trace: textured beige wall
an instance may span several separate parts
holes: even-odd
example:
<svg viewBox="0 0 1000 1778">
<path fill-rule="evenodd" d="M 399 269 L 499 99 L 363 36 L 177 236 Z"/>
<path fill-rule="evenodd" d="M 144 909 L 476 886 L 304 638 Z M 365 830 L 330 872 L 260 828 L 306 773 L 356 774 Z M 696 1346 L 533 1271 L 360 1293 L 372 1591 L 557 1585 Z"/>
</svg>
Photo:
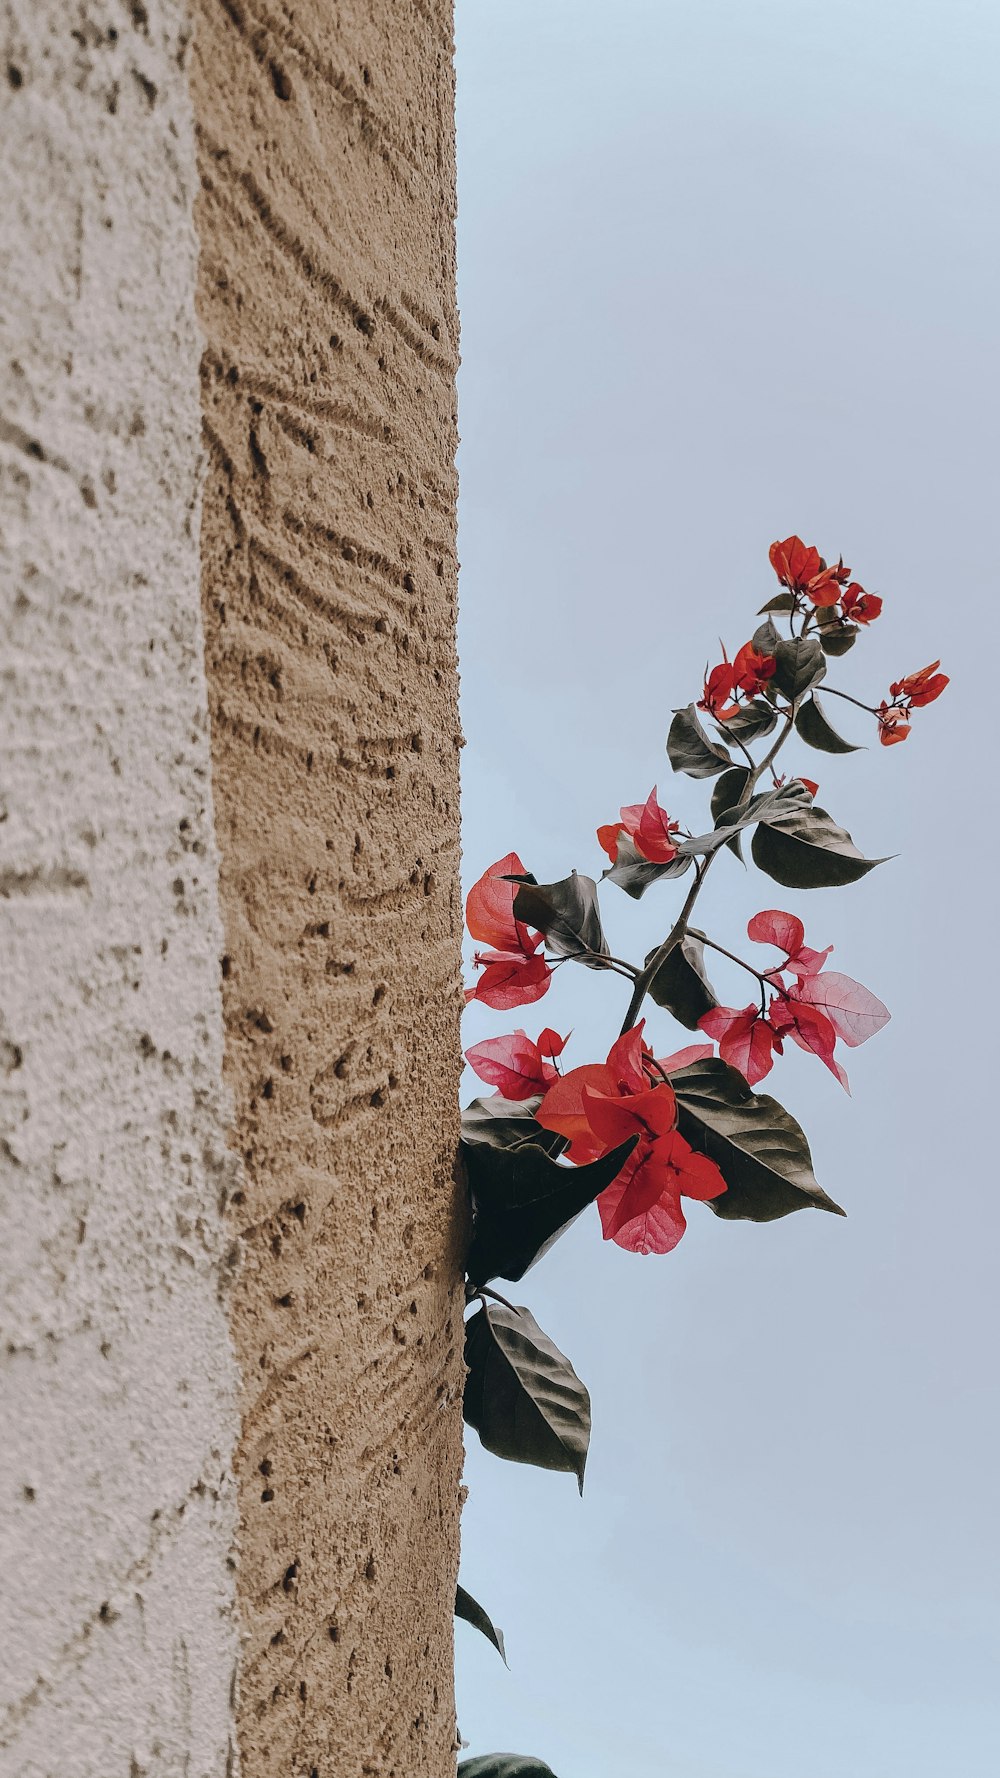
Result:
<svg viewBox="0 0 1000 1778">
<path fill-rule="evenodd" d="M 228 1276 L 220 1209 L 235 1164 L 225 1148 L 216 866 L 211 831 L 198 563 L 199 432 L 192 131 L 183 60 L 185 8 L 176 0 L 4 0 L 0 7 L 0 979 L 0 1623 L 0 1774 L 12 1778 L 221 1778 L 228 1769 L 236 1634 L 230 1565 L 235 1381 L 221 1281 Z"/>
<path fill-rule="evenodd" d="M 204 602 L 224 922 L 227 1061 L 246 1185 L 232 1222 L 247 1244 L 233 1322 L 245 1380 L 240 1451 L 241 1605 L 247 1641 L 241 1688 L 240 1746 L 246 1778 L 441 1778 L 455 1770 L 452 1632 L 461 1456 L 460 1194 L 455 1187 L 460 943 L 456 692 L 454 166 L 451 19 L 448 1 L 198 0 L 193 87 L 202 182 L 199 311 L 207 337 L 203 390 L 208 466 L 202 533 Z"/>
</svg>

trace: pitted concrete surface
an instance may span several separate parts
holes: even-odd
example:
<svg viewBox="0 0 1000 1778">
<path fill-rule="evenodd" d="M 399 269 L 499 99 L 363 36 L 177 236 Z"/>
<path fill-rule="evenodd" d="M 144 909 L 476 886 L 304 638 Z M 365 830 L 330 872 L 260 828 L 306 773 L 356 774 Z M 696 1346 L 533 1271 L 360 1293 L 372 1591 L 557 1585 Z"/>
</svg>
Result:
<svg viewBox="0 0 1000 1778">
<path fill-rule="evenodd" d="M 221 1213 L 234 1179 L 221 1077 L 220 951 L 199 592 L 200 433 L 192 127 L 186 80 L 186 8 L 176 0 L 4 0 L 0 7 L 0 767 L 0 1347 L 0 1623 L 0 1773 L 7 1778 L 220 1778 L 233 1769 L 231 1692 L 238 1638 L 233 1608 L 235 1377 L 227 1310 L 232 1256 Z"/>
</svg>

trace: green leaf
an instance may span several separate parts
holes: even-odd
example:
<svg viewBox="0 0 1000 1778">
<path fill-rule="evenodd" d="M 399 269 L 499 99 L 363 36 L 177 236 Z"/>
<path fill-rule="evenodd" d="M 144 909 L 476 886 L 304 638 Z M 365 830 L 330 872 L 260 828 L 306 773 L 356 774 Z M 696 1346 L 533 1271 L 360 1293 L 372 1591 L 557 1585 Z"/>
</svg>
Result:
<svg viewBox="0 0 1000 1778">
<path fill-rule="evenodd" d="M 791 592 L 785 591 L 776 595 L 761 607 L 758 615 L 763 615 L 771 613 L 783 613 L 793 611 L 796 607 L 796 602 Z"/>
<path fill-rule="evenodd" d="M 619 836 L 617 851 L 617 862 L 603 873 L 603 879 L 614 883 L 637 901 L 653 883 L 682 875 L 691 865 L 691 856 L 680 856 L 665 864 L 649 863 L 626 837 Z"/>
<path fill-rule="evenodd" d="M 719 817 L 738 803 L 751 774 L 748 767 L 737 765 L 719 777 L 713 787 L 711 799 L 711 813 L 714 820 L 718 821 Z"/>
<path fill-rule="evenodd" d="M 541 1103 L 541 1095 L 527 1099 L 512 1101 L 497 1093 L 474 1100 L 461 1112 L 461 1136 L 464 1143 L 484 1143 L 496 1148 L 515 1148 L 531 1142 L 541 1146 L 549 1156 L 559 1156 L 568 1145 L 567 1140 L 556 1133 L 546 1130 L 537 1123 L 534 1115 Z"/>
<path fill-rule="evenodd" d="M 769 616 L 763 625 L 759 625 L 752 638 L 752 645 L 757 652 L 769 656 L 776 656 L 778 647 L 782 639 L 780 633 Z"/>
<path fill-rule="evenodd" d="M 608 950 L 601 923 L 596 882 L 573 871 L 570 876 L 556 883 L 540 885 L 531 877 L 512 877 L 505 879 L 519 884 L 513 905 L 514 918 L 544 934 L 547 947 L 558 955 L 573 958 L 594 969 L 605 969 Z"/>
<path fill-rule="evenodd" d="M 710 1203 L 719 1218 L 770 1221 L 802 1208 L 816 1207 L 842 1216 L 846 1213 L 817 1185 L 807 1140 L 797 1121 L 769 1095 L 753 1093 L 740 1073 L 716 1057 L 689 1065 L 670 1076 L 678 1105 L 678 1128 L 691 1146 L 713 1159 L 727 1183 L 727 1192 Z"/>
<path fill-rule="evenodd" d="M 813 637 L 797 637 L 779 643 L 775 652 L 777 664 L 771 684 L 793 703 L 813 685 L 820 681 L 827 671 L 825 658 L 819 642 Z"/>
<path fill-rule="evenodd" d="M 832 754 L 846 754 L 860 749 L 843 738 L 831 725 L 815 693 L 797 711 L 795 717 L 795 727 L 800 736 L 807 744 L 820 751 Z"/>
<path fill-rule="evenodd" d="M 723 724 L 719 724 L 719 732 L 727 737 L 731 737 L 746 744 L 767 734 L 774 728 L 778 719 L 775 710 L 763 699 L 756 699 L 741 708 Z"/>
<path fill-rule="evenodd" d="M 462 1146 L 472 1206 L 472 1235 L 465 1268 L 474 1287 L 498 1277 L 517 1281 L 554 1243 L 584 1209 L 612 1182 L 632 1151 L 637 1137 L 584 1166 L 559 1166 L 555 1158 L 567 1146 L 564 1138 L 542 1128 L 533 1117 L 541 1098 L 514 1102 L 495 1096 L 474 1101 L 462 1114 Z"/>
<path fill-rule="evenodd" d="M 543 1762 L 530 1756 L 524 1756 L 507 1753 L 497 1753 L 478 1757 L 460 1762 L 457 1771 L 457 1778 L 556 1778 L 551 1768 Z"/>
<path fill-rule="evenodd" d="M 541 1329 L 526 1308 L 510 1309 L 492 1304 L 483 1306 L 466 1324 L 465 1358 L 468 1369 L 464 1400 L 464 1420 L 477 1430 L 484 1448 L 505 1459 L 576 1474 L 581 1494 L 591 1427 L 590 1395 L 567 1359 Z"/>
<path fill-rule="evenodd" d="M 825 630 L 819 637 L 821 647 L 826 655 L 832 657 L 842 657 L 855 645 L 859 632 L 858 626 L 843 625 L 836 628 Z"/>
<path fill-rule="evenodd" d="M 691 703 L 687 708 L 677 711 L 673 718 L 666 744 L 669 761 L 674 770 L 683 772 L 697 780 L 717 775 L 732 763 L 730 754 L 711 740 L 699 720 L 695 704 Z"/>
<path fill-rule="evenodd" d="M 498 1651 L 505 1665 L 507 1665 L 503 1634 L 494 1624 L 485 1610 L 468 1591 L 458 1584 L 456 1588 L 455 1615 L 467 1622 L 480 1631 Z"/>
<path fill-rule="evenodd" d="M 855 846 L 849 833 L 837 825 L 825 810 L 815 805 L 771 813 L 755 832 L 752 843 L 752 856 L 757 866 L 783 886 L 795 888 L 840 887 L 857 881 L 886 859 L 867 859 Z"/>
<path fill-rule="evenodd" d="M 668 1009 L 680 1023 L 690 1030 L 697 1030 L 700 1017 L 720 1004 L 706 973 L 704 961 L 704 935 L 690 928 L 679 944 L 675 945 L 652 979 L 648 991 L 656 1004 Z M 651 951 L 645 959 L 647 967 L 655 953 Z"/>
<path fill-rule="evenodd" d="M 737 765 L 717 779 L 713 788 L 710 807 L 713 818 L 717 825 L 724 812 L 737 804 L 751 775 L 748 767 Z M 737 832 L 726 842 L 729 848 L 742 863 L 743 861 L 741 833 Z"/>
<path fill-rule="evenodd" d="M 775 819 L 784 812 L 809 807 L 808 795 L 801 784 L 792 781 L 776 789 L 754 796 L 744 807 L 724 811 L 712 833 L 693 837 L 680 843 L 677 851 L 684 856 L 708 855 L 728 843 L 731 837 L 757 822 Z"/>
</svg>

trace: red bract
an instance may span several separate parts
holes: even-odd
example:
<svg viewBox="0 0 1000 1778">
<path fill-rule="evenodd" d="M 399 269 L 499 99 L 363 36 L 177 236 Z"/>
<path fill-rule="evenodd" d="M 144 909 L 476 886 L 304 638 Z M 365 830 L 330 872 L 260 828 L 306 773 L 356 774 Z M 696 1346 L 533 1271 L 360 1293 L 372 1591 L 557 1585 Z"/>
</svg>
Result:
<svg viewBox="0 0 1000 1778">
<path fill-rule="evenodd" d="M 765 910 L 752 917 L 747 926 L 748 935 L 754 942 L 770 944 L 785 952 L 785 961 L 772 973 L 776 974 L 786 970 L 798 976 L 811 976 L 822 970 L 833 945 L 819 952 L 804 945 L 804 925 L 798 917 L 778 910 Z"/>
<path fill-rule="evenodd" d="M 724 721 L 734 714 L 738 706 L 730 701 L 735 693 L 735 674 L 733 664 L 725 660 L 706 673 L 702 698 L 698 700 L 698 708 L 704 710 L 720 721 Z"/>
<path fill-rule="evenodd" d="M 867 988 L 843 974 L 825 971 L 800 981 L 792 991 L 799 1000 L 808 1002 L 822 1011 L 841 1040 L 850 1047 L 858 1047 L 883 1028 L 891 1016 L 884 1004 Z"/>
<path fill-rule="evenodd" d="M 743 1074 L 750 1085 L 755 1085 L 769 1073 L 773 1065 L 773 1051 L 781 1052 L 781 1043 L 764 1016 L 759 1004 L 753 1003 L 742 1009 L 717 1006 L 699 1019 L 699 1028 L 718 1041 L 720 1058 Z"/>
<path fill-rule="evenodd" d="M 727 1189 L 715 1162 L 691 1149 L 686 1140 L 675 1130 L 655 1143 L 655 1158 L 628 1178 L 630 1162 L 597 1200 L 605 1239 L 611 1239 L 626 1250 L 643 1254 L 669 1252 L 677 1245 L 686 1230 L 686 1219 L 679 1199 L 684 1196 L 701 1201 L 712 1200 Z"/>
<path fill-rule="evenodd" d="M 821 556 L 815 547 L 806 547 L 798 536 L 792 536 L 782 541 L 775 541 L 769 549 L 769 559 L 782 585 L 794 592 L 804 591 L 809 581 L 821 571 Z"/>
<path fill-rule="evenodd" d="M 495 948 L 474 955 L 474 966 L 484 972 L 476 984 L 465 992 L 466 1003 L 474 998 L 500 1011 L 537 1001 L 550 987 L 551 969 L 540 952 L 542 937 L 514 918 L 513 906 L 518 884 L 503 880 L 508 876 L 526 874 L 517 853 L 511 852 L 491 866 L 470 890 L 466 905 L 466 925 L 471 936 Z"/>
<path fill-rule="evenodd" d="M 849 580 L 850 570 L 845 567 L 841 558 L 835 567 L 828 566 L 814 546 L 805 546 L 800 538 L 793 536 L 771 545 L 769 558 L 782 585 L 797 594 L 804 594 L 816 607 L 830 607 L 838 602 L 841 587 Z"/>
<path fill-rule="evenodd" d="M 738 650 L 733 666 L 733 671 L 736 688 L 748 697 L 752 697 L 765 690 L 776 669 L 777 662 L 775 656 L 763 654 L 754 648 L 752 641 L 748 641 Z"/>
<path fill-rule="evenodd" d="M 670 820 L 666 812 L 658 803 L 655 785 L 645 804 L 622 806 L 619 823 L 598 827 L 597 836 L 599 843 L 614 865 L 617 861 L 619 841 L 624 833 L 642 857 L 653 863 L 668 863 L 676 857 L 677 848 L 673 837 L 679 829 L 679 824 Z"/>
<path fill-rule="evenodd" d="M 859 583 L 852 582 L 843 591 L 840 596 L 841 611 L 845 619 L 860 625 L 866 625 L 876 620 L 881 612 L 883 604 L 881 597 L 867 593 Z"/>
<path fill-rule="evenodd" d="M 882 745 L 889 746 L 905 741 L 910 735 L 910 726 L 905 709 L 891 707 L 884 699 L 876 712 L 879 728 L 879 740 Z"/>
<path fill-rule="evenodd" d="M 905 700 L 913 707 L 922 707 L 936 700 L 950 682 L 948 676 L 937 672 L 941 661 L 935 661 L 928 666 L 890 685 L 890 694 L 893 699 Z"/>
<path fill-rule="evenodd" d="M 531 1040 L 521 1028 L 512 1034 L 485 1041 L 465 1051 L 466 1059 L 480 1079 L 494 1087 L 500 1095 L 511 1100 L 522 1100 L 543 1094 L 560 1075 L 552 1063 L 544 1059 L 546 1055 L 558 1054 L 566 1041 L 547 1029 L 536 1042 Z"/>
<path fill-rule="evenodd" d="M 643 1067 L 644 1049 L 641 1023 L 616 1041 L 605 1062 L 574 1069 L 550 1087 L 537 1114 L 540 1124 L 568 1138 L 570 1159 L 584 1165 L 635 1136 L 639 1141 L 621 1172 L 598 1200 L 605 1237 L 634 1252 L 666 1252 L 676 1245 L 686 1227 L 679 1201 L 680 1194 L 709 1199 L 727 1189 L 715 1164 L 694 1152 L 676 1130 L 676 1099 L 668 1083 L 649 1084 Z"/>
<path fill-rule="evenodd" d="M 815 1006 L 804 1004 L 791 996 L 779 995 L 772 1001 L 768 1018 L 779 1036 L 789 1035 L 800 1047 L 817 1055 L 834 1075 L 846 1091 L 850 1090 L 846 1072 L 833 1057 L 837 1034 L 830 1020 Z"/>
</svg>

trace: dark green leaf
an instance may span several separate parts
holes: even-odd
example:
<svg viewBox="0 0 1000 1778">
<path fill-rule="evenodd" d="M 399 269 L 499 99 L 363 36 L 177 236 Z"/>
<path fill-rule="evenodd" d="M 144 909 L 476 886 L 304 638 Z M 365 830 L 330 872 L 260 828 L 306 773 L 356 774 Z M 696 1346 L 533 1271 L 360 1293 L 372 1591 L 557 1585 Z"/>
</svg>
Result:
<svg viewBox="0 0 1000 1778">
<path fill-rule="evenodd" d="M 481 1756 L 460 1762 L 457 1771 L 457 1778 L 556 1778 L 551 1768 L 543 1762 L 530 1756 L 524 1756 L 506 1753 Z"/>
<path fill-rule="evenodd" d="M 838 826 L 826 811 L 815 805 L 782 811 L 771 815 L 757 829 L 752 840 L 752 855 L 758 867 L 783 886 L 798 888 L 814 888 L 846 885 L 857 881 L 886 859 L 868 859 L 855 847 L 850 834 Z"/>
<path fill-rule="evenodd" d="M 792 702 L 798 699 L 813 685 L 822 679 L 827 670 L 825 657 L 818 641 L 813 637 L 798 637 L 778 643 L 776 653 L 777 665 L 771 684 Z"/>
<path fill-rule="evenodd" d="M 507 1100 L 498 1093 L 487 1097 L 478 1098 L 463 1110 L 461 1116 L 461 1137 L 465 1144 L 485 1144 L 497 1149 L 513 1149 L 529 1144 L 541 1146 L 548 1156 L 559 1156 L 568 1145 L 565 1138 L 540 1126 L 534 1115 L 542 1101 L 540 1095 L 524 1100 Z"/>
<path fill-rule="evenodd" d="M 772 706 L 763 699 L 756 699 L 747 705 L 743 706 L 723 724 L 719 724 L 719 730 L 724 736 L 731 737 L 746 744 L 769 733 L 777 723 L 777 716 Z"/>
<path fill-rule="evenodd" d="M 543 1129 L 531 1115 L 541 1102 L 536 1098 L 526 1102 L 532 1113 L 518 1118 L 516 1102 L 499 1101 L 507 1111 L 491 1114 L 496 1097 L 475 1101 L 462 1114 L 462 1145 L 472 1205 L 472 1234 L 466 1267 L 472 1285 L 482 1285 L 497 1277 L 518 1281 L 618 1174 L 635 1145 L 635 1137 L 592 1163 L 577 1167 L 558 1165 L 555 1157 L 566 1146 L 565 1139 Z"/>
<path fill-rule="evenodd" d="M 680 1023 L 690 1030 L 697 1030 L 699 1018 L 719 1004 L 705 969 L 703 934 L 690 929 L 679 944 L 674 947 L 652 979 L 648 991 L 656 1004 L 668 1009 Z M 645 961 L 648 967 L 654 953 L 650 952 Z"/>
<path fill-rule="evenodd" d="M 714 820 L 718 821 L 719 817 L 738 803 L 750 776 L 750 771 L 748 767 L 737 765 L 719 777 L 712 789 L 711 804 L 711 812 Z"/>
<path fill-rule="evenodd" d="M 831 754 L 844 754 L 859 750 L 855 745 L 848 742 L 832 727 L 815 693 L 796 711 L 795 726 L 801 738 L 809 745 L 818 750 Z"/>
<path fill-rule="evenodd" d="M 744 806 L 724 811 L 712 833 L 693 837 L 680 843 L 677 851 L 684 856 L 708 855 L 727 843 L 731 837 L 759 821 L 772 820 L 784 812 L 809 807 L 808 796 L 801 784 L 793 781 L 778 788 L 755 796 Z"/>
<path fill-rule="evenodd" d="M 464 1419 L 478 1431 L 483 1447 L 502 1458 L 576 1474 L 581 1493 L 591 1427 L 590 1396 L 569 1361 L 541 1329 L 526 1308 L 511 1310 L 492 1303 L 479 1309 L 466 1324 L 465 1358 L 468 1369 L 464 1401 Z"/>
<path fill-rule="evenodd" d="M 556 954 L 576 959 L 591 968 L 604 968 L 608 949 L 601 924 L 596 882 L 574 871 L 567 878 L 553 884 L 539 885 L 533 879 L 509 878 L 519 885 L 513 904 L 514 918 L 544 934 L 547 947 Z"/>
<path fill-rule="evenodd" d="M 727 1184 L 726 1193 L 711 1201 L 711 1208 L 720 1218 L 770 1221 L 802 1208 L 816 1207 L 841 1215 L 845 1214 L 815 1181 L 808 1141 L 795 1119 L 769 1095 L 753 1093 L 742 1075 L 716 1057 L 689 1065 L 670 1076 L 677 1099 L 679 1131 L 693 1147 L 709 1156 L 719 1168 Z"/>
<path fill-rule="evenodd" d="M 603 873 L 603 879 L 613 882 L 633 898 L 638 900 L 653 883 L 682 875 L 691 865 L 691 856 L 680 856 L 666 864 L 654 864 L 646 860 L 626 837 L 622 836 L 618 839 L 617 862 Z"/>
<path fill-rule="evenodd" d="M 506 1665 L 506 1658 L 503 1634 L 493 1623 L 486 1611 L 470 1593 L 459 1584 L 456 1589 L 455 1615 L 467 1622 L 480 1631 L 495 1647 Z"/>
<path fill-rule="evenodd" d="M 752 645 L 757 652 L 766 656 L 776 656 L 777 649 L 782 639 L 779 632 L 769 616 L 763 625 L 759 625 L 752 638 Z"/>
<path fill-rule="evenodd" d="M 736 766 L 717 779 L 712 791 L 711 808 L 713 819 L 717 824 L 724 812 L 736 805 L 745 788 L 750 775 L 749 767 Z M 737 832 L 727 842 L 730 850 L 743 862 L 741 834 Z"/>
<path fill-rule="evenodd" d="M 693 702 L 686 708 L 675 712 L 666 743 L 668 755 L 672 768 L 698 780 L 716 775 L 732 763 L 728 750 L 712 742 L 702 725 L 697 714 L 696 706 Z"/>
<path fill-rule="evenodd" d="M 825 631 L 819 636 L 820 644 L 825 654 L 831 657 L 839 657 L 844 655 L 853 647 L 859 633 L 858 626 L 843 625 Z"/>
<path fill-rule="evenodd" d="M 796 607 L 796 601 L 790 592 L 786 591 L 776 595 L 761 607 L 758 615 L 764 615 L 770 613 L 783 613 L 793 611 Z"/>
</svg>

